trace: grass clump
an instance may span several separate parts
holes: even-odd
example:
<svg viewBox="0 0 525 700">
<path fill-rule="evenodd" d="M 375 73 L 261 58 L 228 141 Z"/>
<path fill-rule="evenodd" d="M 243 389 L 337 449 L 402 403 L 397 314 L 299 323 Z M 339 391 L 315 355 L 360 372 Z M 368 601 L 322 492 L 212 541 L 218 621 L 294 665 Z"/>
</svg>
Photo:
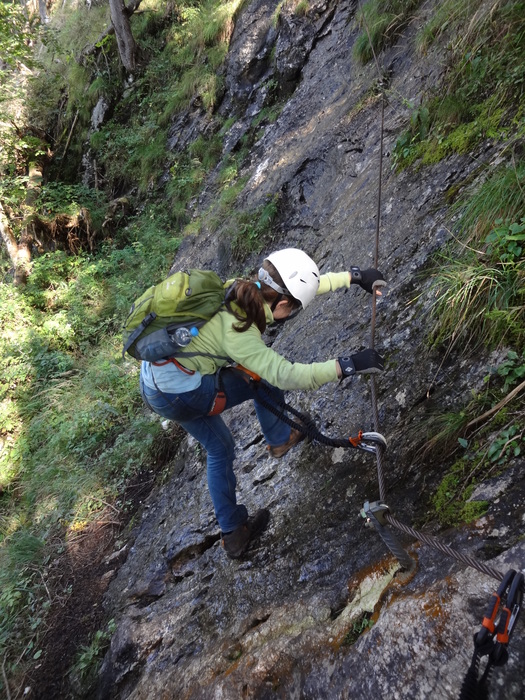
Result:
<svg viewBox="0 0 525 700">
<path fill-rule="evenodd" d="M 278 213 L 279 203 L 279 195 L 268 198 L 267 204 L 261 205 L 255 212 L 245 212 L 237 211 L 227 231 L 227 235 L 231 237 L 232 254 L 236 260 L 243 260 L 250 254 L 260 252 L 272 239 L 272 225 Z"/>
<path fill-rule="evenodd" d="M 484 5 L 472 15 L 476 4 L 470 0 L 464 0 L 460 3 L 451 3 L 456 7 L 447 18 L 449 3 L 443 3 L 423 32 L 422 45 L 426 46 L 431 38 L 444 33 L 451 36 L 449 65 L 444 77 L 445 90 L 441 90 L 419 107 L 413 107 L 408 130 L 398 138 L 393 153 L 392 162 L 395 169 L 407 167 L 416 162 L 426 165 L 433 164 L 453 154 L 466 154 L 487 138 L 501 143 L 524 136 L 522 99 L 525 89 L 525 4 L 521 1 L 495 3 L 489 13 Z"/>
<path fill-rule="evenodd" d="M 434 344 L 449 343 L 455 344 L 460 338 L 465 347 L 474 347 L 481 344 L 491 348 L 504 344 L 521 347 L 525 338 L 525 254 L 525 164 L 519 162 L 513 166 L 502 168 L 491 176 L 469 199 L 458 202 L 455 208 L 460 215 L 455 227 L 459 240 L 449 246 L 448 250 L 438 256 L 438 268 L 433 279 L 432 291 L 435 298 L 432 314 L 434 321 L 431 339 Z"/>
<path fill-rule="evenodd" d="M 354 57 L 364 64 L 371 60 L 383 49 L 393 43 L 401 30 L 411 19 L 414 11 L 420 4 L 420 0 L 369 0 L 360 7 L 357 16 L 357 23 L 362 30 L 357 38 L 354 47 Z"/>
<path fill-rule="evenodd" d="M 417 42 L 418 49 L 422 53 L 428 49 L 434 42 L 441 38 L 449 36 L 455 37 L 458 29 L 463 27 L 471 21 L 480 5 L 479 0 L 444 0 L 436 5 L 433 9 L 432 16 L 428 22 L 422 27 L 418 33 Z"/>
</svg>

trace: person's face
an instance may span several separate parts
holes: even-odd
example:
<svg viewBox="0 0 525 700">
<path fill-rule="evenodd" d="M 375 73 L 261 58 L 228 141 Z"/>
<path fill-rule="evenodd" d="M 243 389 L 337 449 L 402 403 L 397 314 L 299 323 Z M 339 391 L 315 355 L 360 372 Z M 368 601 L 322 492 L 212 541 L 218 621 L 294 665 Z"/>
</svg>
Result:
<svg viewBox="0 0 525 700">
<path fill-rule="evenodd" d="M 294 307 L 286 299 L 282 299 L 276 306 L 273 312 L 273 316 L 275 320 L 283 320 L 289 317 L 292 312 L 294 311 Z"/>
</svg>

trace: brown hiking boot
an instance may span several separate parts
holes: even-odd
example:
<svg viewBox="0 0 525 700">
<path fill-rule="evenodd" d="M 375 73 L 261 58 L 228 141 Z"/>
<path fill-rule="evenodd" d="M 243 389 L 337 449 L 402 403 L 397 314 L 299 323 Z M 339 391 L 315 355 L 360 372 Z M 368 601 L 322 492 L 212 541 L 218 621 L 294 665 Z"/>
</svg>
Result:
<svg viewBox="0 0 525 700">
<path fill-rule="evenodd" d="M 260 509 L 242 525 L 233 531 L 222 536 L 222 544 L 228 557 L 232 559 L 237 559 L 241 557 L 248 548 L 249 543 L 261 534 L 267 527 L 270 517 L 270 512 L 266 509 Z"/>
<path fill-rule="evenodd" d="M 290 436 L 287 442 L 281 445 L 277 446 L 268 446 L 267 448 L 271 455 L 276 458 L 280 458 L 284 456 L 290 449 L 300 442 L 306 438 L 306 434 L 296 429 L 292 428 L 291 431 Z"/>
</svg>

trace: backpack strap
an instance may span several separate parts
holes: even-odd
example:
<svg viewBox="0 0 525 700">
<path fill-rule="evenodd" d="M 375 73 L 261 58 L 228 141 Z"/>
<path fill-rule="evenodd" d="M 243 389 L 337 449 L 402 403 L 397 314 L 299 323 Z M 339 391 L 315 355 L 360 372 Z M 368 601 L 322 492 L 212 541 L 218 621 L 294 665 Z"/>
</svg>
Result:
<svg viewBox="0 0 525 700">
<path fill-rule="evenodd" d="M 198 352 L 187 352 L 183 353 L 178 353 L 172 357 L 177 357 L 178 359 L 182 359 L 185 357 L 189 358 L 196 357 L 208 357 L 214 359 L 223 360 L 230 363 L 234 362 L 229 357 L 225 356 L 215 355 L 210 353 Z"/>
<path fill-rule="evenodd" d="M 157 316 L 156 312 L 150 312 L 141 322 L 137 327 L 130 335 L 124 345 L 122 352 L 122 358 L 124 359 L 126 353 L 131 346 L 138 338 L 147 327 L 154 321 Z"/>
</svg>

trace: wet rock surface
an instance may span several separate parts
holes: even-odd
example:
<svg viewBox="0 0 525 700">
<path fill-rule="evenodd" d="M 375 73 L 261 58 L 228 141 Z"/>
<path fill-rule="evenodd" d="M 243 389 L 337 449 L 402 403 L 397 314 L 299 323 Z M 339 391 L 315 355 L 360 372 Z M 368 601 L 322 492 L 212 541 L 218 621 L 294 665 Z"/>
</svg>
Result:
<svg viewBox="0 0 525 700">
<path fill-rule="evenodd" d="M 376 457 L 359 451 L 302 443 L 280 461 L 269 457 L 250 403 L 224 415 L 237 440 L 238 499 L 252 512 L 263 506 L 272 510 L 270 526 L 242 561 L 232 563 L 224 554 L 206 486 L 205 457 L 196 441 L 186 439 L 174 462 L 171 479 L 151 495 L 133 535 L 126 559 L 108 590 L 104 607 L 118 625 L 100 674 L 97 698 L 232 698 L 352 698 L 357 691 L 383 698 L 456 698 L 474 650 L 472 640 L 497 581 L 403 535 L 397 535 L 418 563 L 412 575 L 405 581 L 381 540 L 359 515 L 364 501 L 378 499 Z M 277 3 L 254 2 L 241 14 L 233 36 L 222 113 L 237 115 L 236 130 L 262 105 L 260 89 L 276 70 L 291 94 L 275 124 L 268 125 L 252 152 L 243 204 L 253 209 L 275 193 L 282 195 L 282 211 L 272 247 L 300 246 L 317 260 L 322 272 L 369 266 L 373 261 L 379 174 L 381 110 L 375 65 L 359 66 L 351 56 L 357 30 L 352 24 L 356 2 L 314 3 L 304 18 L 285 12 L 275 28 L 271 19 Z M 458 157 L 419 172 L 392 173 L 388 156 L 408 116 L 403 100 L 391 98 L 386 106 L 379 264 L 389 283 L 377 310 L 376 346 L 386 354 L 386 369 L 377 382 L 381 430 L 390 444 L 385 460 L 389 506 L 399 519 L 410 524 L 425 516 L 431 486 L 440 480 L 444 467 L 438 454 L 421 458 L 429 414 L 464 405 L 498 357 L 444 358 L 424 345 L 428 331 L 427 266 L 431 254 L 446 241 L 444 193 L 494 157 L 489 143 L 474 157 Z M 268 343 L 291 360 L 309 362 L 343 355 L 370 345 L 371 297 L 355 287 L 319 299 L 295 319 L 268 333 Z M 477 495 L 492 503 L 486 516 L 471 528 L 437 534 L 462 551 L 491 562 L 497 569 L 522 568 L 525 552 L 520 538 L 525 516 L 524 463 L 515 461 L 497 483 L 486 484 Z M 369 379 L 358 379 L 288 396 L 294 406 L 311 414 L 324 434 L 342 438 L 373 427 Z M 415 55 L 411 26 L 383 58 L 392 92 L 415 102 L 440 79 L 440 57 Z M 225 276 L 240 272 L 226 241 L 206 230 L 198 237 L 185 239 L 174 267 L 211 267 Z M 522 698 L 525 660 L 523 621 L 516 628 L 508 665 L 494 672 L 490 698 Z M 194 129 L 192 120 L 180 117 L 172 141 L 184 143 L 183 129 Z M 351 635 L 372 615 L 374 626 L 354 640 Z M 237 136 L 232 132 L 227 148 L 234 148 Z M 245 264 L 247 270 L 261 258 L 252 257 Z M 268 59 L 275 46 L 277 63 Z M 430 2 L 420 12 L 431 12 Z"/>
</svg>

